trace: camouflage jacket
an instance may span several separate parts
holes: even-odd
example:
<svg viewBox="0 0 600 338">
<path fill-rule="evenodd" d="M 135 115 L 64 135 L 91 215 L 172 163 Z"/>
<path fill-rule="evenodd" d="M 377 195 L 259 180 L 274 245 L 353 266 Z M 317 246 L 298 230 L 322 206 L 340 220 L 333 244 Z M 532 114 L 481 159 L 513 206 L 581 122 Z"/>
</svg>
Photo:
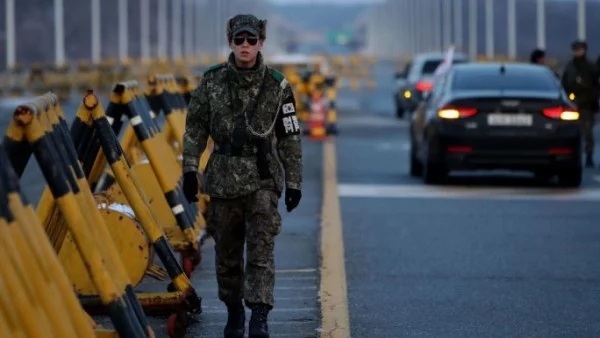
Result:
<svg viewBox="0 0 600 338">
<path fill-rule="evenodd" d="M 281 73 L 265 66 L 259 53 L 258 65 L 253 69 L 240 69 L 235 66 L 232 54 L 227 62 L 213 66 L 206 70 L 198 88 L 193 91 L 188 109 L 183 149 L 183 172 L 197 171 L 200 157 L 206 147 L 209 135 L 215 141 L 215 148 L 208 161 L 205 172 L 206 192 L 209 196 L 219 198 L 235 198 L 247 195 L 259 189 L 272 189 L 281 193 L 284 185 L 288 188 L 301 189 L 302 173 L 302 157 L 300 128 L 296 115 L 295 100 L 292 88 Z M 260 145 L 267 145 L 266 162 L 270 178 L 259 175 L 258 157 Z M 241 153 L 226 152 L 234 148 L 241 149 Z M 244 140 L 240 148 L 240 139 Z"/>
</svg>

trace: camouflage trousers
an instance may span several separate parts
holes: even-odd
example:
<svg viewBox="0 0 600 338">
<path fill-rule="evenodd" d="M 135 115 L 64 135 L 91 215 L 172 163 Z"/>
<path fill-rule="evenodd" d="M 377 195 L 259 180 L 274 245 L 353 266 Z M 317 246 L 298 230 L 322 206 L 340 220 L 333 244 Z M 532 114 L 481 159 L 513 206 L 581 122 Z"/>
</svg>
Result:
<svg viewBox="0 0 600 338">
<path fill-rule="evenodd" d="M 594 137 L 593 130 L 595 122 L 595 117 L 593 111 L 589 110 L 580 110 L 581 118 L 581 122 L 583 134 L 584 142 L 584 148 L 586 155 L 593 155 L 594 149 Z"/>
<path fill-rule="evenodd" d="M 219 299 L 226 303 L 232 303 L 243 299 L 247 304 L 264 304 L 272 307 L 274 303 L 273 293 L 275 278 L 274 253 L 274 245 L 275 237 L 279 234 L 281 226 L 281 217 L 278 210 L 279 195 L 276 191 L 263 189 L 247 196 L 235 199 L 225 199 L 211 198 L 209 205 L 208 222 L 208 231 L 215 241 L 216 269 Z M 244 269 L 244 242 L 246 246 L 246 260 Z"/>
</svg>

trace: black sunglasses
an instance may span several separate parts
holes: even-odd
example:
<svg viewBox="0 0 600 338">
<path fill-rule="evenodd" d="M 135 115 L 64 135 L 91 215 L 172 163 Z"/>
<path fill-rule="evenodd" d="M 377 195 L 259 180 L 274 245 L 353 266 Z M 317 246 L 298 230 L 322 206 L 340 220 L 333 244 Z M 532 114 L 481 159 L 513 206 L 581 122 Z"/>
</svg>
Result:
<svg viewBox="0 0 600 338">
<path fill-rule="evenodd" d="M 257 44 L 259 39 L 257 38 L 259 37 L 251 36 L 237 36 L 233 38 L 233 41 L 236 46 L 242 45 L 245 42 L 243 41 L 247 41 L 249 45 L 253 46 Z"/>
</svg>

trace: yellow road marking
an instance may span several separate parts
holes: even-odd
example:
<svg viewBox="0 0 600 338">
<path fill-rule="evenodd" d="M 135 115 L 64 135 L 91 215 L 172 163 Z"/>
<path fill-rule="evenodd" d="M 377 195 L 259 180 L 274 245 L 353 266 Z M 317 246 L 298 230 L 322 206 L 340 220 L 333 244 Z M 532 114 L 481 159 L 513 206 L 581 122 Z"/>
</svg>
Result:
<svg viewBox="0 0 600 338">
<path fill-rule="evenodd" d="M 336 160 L 335 139 L 331 138 L 324 143 L 323 152 L 323 194 L 321 236 L 321 276 L 320 291 L 322 322 L 321 338 L 350 338 L 350 330 L 347 291 L 342 224 L 338 190 Z"/>
</svg>

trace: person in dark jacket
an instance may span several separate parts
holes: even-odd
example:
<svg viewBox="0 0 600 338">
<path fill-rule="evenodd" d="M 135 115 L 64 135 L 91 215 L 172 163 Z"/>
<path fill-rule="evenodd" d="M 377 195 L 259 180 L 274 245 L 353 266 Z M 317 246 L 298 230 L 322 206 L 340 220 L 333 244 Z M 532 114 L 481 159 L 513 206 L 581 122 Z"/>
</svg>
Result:
<svg viewBox="0 0 600 338">
<path fill-rule="evenodd" d="M 530 55 L 530 63 L 534 64 L 543 65 L 547 66 L 555 75 L 558 79 L 560 79 L 560 75 L 554 70 L 549 66 L 546 57 L 546 53 L 544 50 L 537 48 L 538 49 L 534 49 Z"/>
<path fill-rule="evenodd" d="M 599 78 L 599 74 L 595 64 L 590 61 L 587 57 L 587 43 L 579 40 L 572 43 L 573 57 L 566 66 L 561 81 L 563 87 L 567 93 L 572 93 L 575 97 L 574 101 L 578 108 L 580 114 L 584 137 L 586 158 L 585 163 L 586 167 L 594 167 L 593 155 L 594 149 L 594 137 L 593 133 L 594 121 L 594 114 L 598 109 L 598 103 L 600 91 Z"/>
<path fill-rule="evenodd" d="M 534 49 L 530 55 L 530 62 L 534 64 L 546 65 L 546 54 L 544 50 L 540 49 Z"/>
</svg>

